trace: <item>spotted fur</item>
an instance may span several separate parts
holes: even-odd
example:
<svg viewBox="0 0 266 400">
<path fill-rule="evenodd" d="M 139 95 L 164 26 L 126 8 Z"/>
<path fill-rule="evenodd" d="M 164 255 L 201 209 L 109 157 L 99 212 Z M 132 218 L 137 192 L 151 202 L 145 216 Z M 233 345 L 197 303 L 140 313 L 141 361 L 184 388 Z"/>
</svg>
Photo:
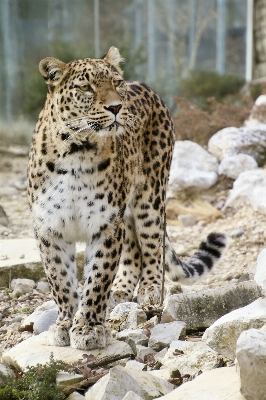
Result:
<svg viewBox="0 0 266 400">
<path fill-rule="evenodd" d="M 28 170 L 28 191 L 35 232 L 46 274 L 59 310 L 57 322 L 50 328 L 51 343 L 61 346 L 70 345 L 75 348 L 86 349 L 105 346 L 111 335 L 104 324 L 108 299 L 112 305 L 119 302 L 132 300 L 134 289 L 139 282 L 138 302 L 150 301 L 155 304 L 159 302 L 162 275 L 161 262 L 166 189 L 174 139 L 173 123 L 167 108 L 158 95 L 143 83 L 124 81 L 119 65 L 122 59 L 117 49 L 112 47 L 103 59 L 79 59 L 66 64 L 54 58 L 46 58 L 40 62 L 40 71 L 48 85 L 47 100 L 38 120 L 33 137 Z M 183 264 L 176 255 L 168 239 L 166 241 L 166 268 L 169 275 L 175 281 L 193 281 L 211 268 L 221 255 L 226 243 L 224 234 L 211 234 L 187 264 Z M 84 276 L 85 280 L 83 294 L 79 296 L 76 274 L 75 243 L 86 242 Z"/>
</svg>

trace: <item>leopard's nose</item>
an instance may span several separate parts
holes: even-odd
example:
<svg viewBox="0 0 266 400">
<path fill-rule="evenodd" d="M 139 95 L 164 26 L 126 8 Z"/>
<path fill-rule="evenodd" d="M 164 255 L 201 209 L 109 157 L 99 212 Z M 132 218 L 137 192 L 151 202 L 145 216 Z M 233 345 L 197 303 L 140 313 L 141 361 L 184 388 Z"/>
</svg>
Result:
<svg viewBox="0 0 266 400">
<path fill-rule="evenodd" d="M 122 104 L 118 104 L 114 105 L 111 105 L 107 107 L 103 107 L 107 110 L 111 112 L 116 116 L 119 112 L 122 107 Z"/>
</svg>

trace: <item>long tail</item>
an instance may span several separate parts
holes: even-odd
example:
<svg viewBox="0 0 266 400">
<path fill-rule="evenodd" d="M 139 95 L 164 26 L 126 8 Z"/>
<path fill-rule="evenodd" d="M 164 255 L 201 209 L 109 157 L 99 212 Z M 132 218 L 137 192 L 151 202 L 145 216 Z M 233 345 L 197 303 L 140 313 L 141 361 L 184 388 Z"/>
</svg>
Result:
<svg viewBox="0 0 266 400">
<path fill-rule="evenodd" d="M 166 239 L 166 273 L 169 279 L 176 282 L 177 281 L 188 285 L 193 283 L 201 278 L 213 268 L 213 267 L 219 260 L 227 248 L 228 242 L 226 235 L 219 233 L 212 233 L 208 235 L 206 240 L 202 242 L 197 250 L 187 263 L 183 263 L 178 257 L 172 246 L 168 237 Z"/>
</svg>

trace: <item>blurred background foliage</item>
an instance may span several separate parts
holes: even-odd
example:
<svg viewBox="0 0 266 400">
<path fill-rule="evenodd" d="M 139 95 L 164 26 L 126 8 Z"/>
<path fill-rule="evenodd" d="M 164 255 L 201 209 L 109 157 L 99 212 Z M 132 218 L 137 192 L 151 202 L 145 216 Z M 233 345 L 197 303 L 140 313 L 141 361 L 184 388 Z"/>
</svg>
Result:
<svg viewBox="0 0 266 400">
<path fill-rule="evenodd" d="M 224 124 L 241 123 L 246 113 L 241 112 L 251 107 L 251 101 L 264 91 L 261 84 L 254 86 L 250 92 L 250 102 L 239 93 L 245 82 L 246 1 L 240 0 L 63 0 L 5 0 L 0 3 L 1 28 L 0 33 L 0 56 L 2 61 L 0 65 L 0 137 L 7 134 L 17 141 L 18 123 L 22 126 L 29 126 L 21 122 L 26 120 L 33 126 L 44 103 L 47 88 L 38 70 L 38 61 L 47 56 L 52 56 L 68 62 L 75 58 L 100 57 L 113 45 L 117 46 L 126 61 L 123 66 L 125 79 L 144 81 L 157 91 L 167 104 L 174 116 L 177 132 L 177 138 L 192 138 L 202 142 L 202 133 L 189 124 L 183 127 L 184 133 L 180 133 L 180 123 L 194 120 L 194 111 L 197 110 L 197 122 L 201 117 L 205 121 L 202 125 L 206 131 L 204 143 L 216 127 Z M 211 121 L 215 116 L 215 108 L 226 115 L 215 125 Z M 20 134 L 29 143 L 32 132 Z M 214 128 L 206 129 L 207 119 Z M 193 118 L 188 114 L 193 111 Z"/>
</svg>

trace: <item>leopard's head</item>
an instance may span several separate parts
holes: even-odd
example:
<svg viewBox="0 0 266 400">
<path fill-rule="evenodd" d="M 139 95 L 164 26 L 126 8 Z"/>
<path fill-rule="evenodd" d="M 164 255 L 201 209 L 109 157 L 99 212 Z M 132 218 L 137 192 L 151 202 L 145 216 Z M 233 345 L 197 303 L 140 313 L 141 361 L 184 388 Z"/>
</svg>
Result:
<svg viewBox="0 0 266 400">
<path fill-rule="evenodd" d="M 39 69 L 45 80 L 48 86 L 48 96 L 46 104 L 47 110 L 53 123 L 63 125 L 68 128 L 68 135 L 73 131 L 79 131 L 86 135 L 90 133 L 96 133 L 101 136 L 107 134 L 112 131 L 118 133 L 123 131 L 128 113 L 126 103 L 126 87 L 119 64 L 123 60 L 119 52 L 115 47 L 111 47 L 102 59 L 92 59 L 88 58 L 75 60 L 67 64 L 57 59 L 50 57 L 46 58 L 40 62 Z"/>
</svg>

